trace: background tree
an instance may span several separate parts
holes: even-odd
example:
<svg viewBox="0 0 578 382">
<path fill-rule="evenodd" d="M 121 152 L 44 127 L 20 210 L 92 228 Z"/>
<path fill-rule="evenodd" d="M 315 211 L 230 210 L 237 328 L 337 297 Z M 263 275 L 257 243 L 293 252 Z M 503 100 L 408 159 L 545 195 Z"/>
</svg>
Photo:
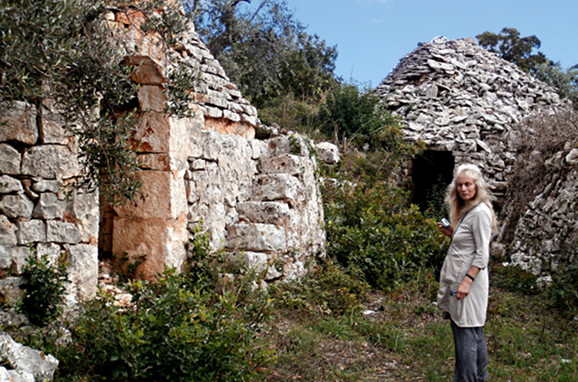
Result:
<svg viewBox="0 0 578 382">
<path fill-rule="evenodd" d="M 548 59 L 545 55 L 538 50 L 541 45 L 541 41 L 534 35 L 524 37 L 520 37 L 519 31 L 514 28 L 503 28 L 499 34 L 492 33 L 487 31 L 476 36 L 478 40 L 479 45 L 489 50 L 496 53 L 502 58 L 515 64 L 523 70 L 532 74 L 542 81 L 555 88 L 561 97 L 570 99 L 575 105 L 578 101 L 578 64 L 564 71 L 560 64 Z"/>
<path fill-rule="evenodd" d="M 497 53 L 500 57 L 517 65 L 523 70 L 527 72 L 534 73 L 537 66 L 550 61 L 546 58 L 544 54 L 538 51 L 533 52 L 541 47 L 541 41 L 535 36 L 520 37 L 518 29 L 505 27 L 498 35 L 488 31 L 476 36 L 478 40 L 479 45 L 490 51 Z"/>
<path fill-rule="evenodd" d="M 318 36 L 306 34 L 304 27 L 287 7 L 287 0 L 261 0 L 253 3 L 249 0 L 221 0 L 205 1 L 196 0 L 184 2 L 185 9 L 193 18 L 197 31 L 211 52 L 221 64 L 234 83 L 240 87 L 246 97 L 250 99 L 255 106 L 262 107 L 274 98 L 291 93 L 297 98 L 310 97 L 318 98 L 335 83 L 334 72 L 337 53 L 336 48 L 327 46 Z"/>
</svg>

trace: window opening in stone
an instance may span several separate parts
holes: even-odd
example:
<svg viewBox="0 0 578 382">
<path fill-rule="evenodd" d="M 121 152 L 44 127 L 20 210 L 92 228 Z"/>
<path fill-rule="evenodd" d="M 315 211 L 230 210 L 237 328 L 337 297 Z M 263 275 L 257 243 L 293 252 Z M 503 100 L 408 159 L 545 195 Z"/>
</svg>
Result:
<svg viewBox="0 0 578 382">
<path fill-rule="evenodd" d="M 422 155 L 418 155 L 413 162 L 412 174 L 413 188 L 412 202 L 418 206 L 423 213 L 429 210 L 427 215 L 439 218 L 447 215 L 447 213 L 444 201 L 446 190 L 452 179 L 454 168 L 454 158 L 451 152 L 447 151 L 425 150 Z"/>
</svg>

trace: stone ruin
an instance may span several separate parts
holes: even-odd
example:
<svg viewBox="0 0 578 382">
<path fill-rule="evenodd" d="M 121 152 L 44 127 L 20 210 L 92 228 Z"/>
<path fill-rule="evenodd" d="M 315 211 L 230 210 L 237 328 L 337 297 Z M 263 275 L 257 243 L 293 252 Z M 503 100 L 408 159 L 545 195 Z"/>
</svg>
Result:
<svg viewBox="0 0 578 382">
<path fill-rule="evenodd" d="M 377 93 L 385 106 L 404 123 L 404 134 L 408 140 L 424 142 L 426 147 L 423 155 L 415 159 L 409 172 L 413 181 L 415 202 L 424 207 L 436 183 L 449 184 L 455 165 L 466 162 L 476 163 L 482 168 L 497 199 L 496 208 L 498 212 L 508 205 L 507 195 L 519 145 L 519 129 L 525 129 L 524 121 L 527 117 L 543 115 L 547 116 L 569 109 L 569 103 L 561 99 L 554 89 L 521 70 L 515 65 L 480 47 L 471 39 L 450 40 L 439 36 L 428 43 L 421 43 L 414 51 L 402 58 L 397 66 L 377 88 Z M 507 207 L 501 221 L 515 227 L 515 233 L 508 243 L 499 243 L 506 237 L 502 231 L 497 240 L 496 250 L 506 251 L 514 263 L 538 275 L 553 269 L 555 260 L 564 250 L 560 245 L 560 235 L 578 238 L 577 161 L 578 149 L 569 143 L 563 152 L 558 153 L 551 158 L 538 158 L 551 162 L 552 173 L 542 175 L 551 177 L 547 187 L 527 205 L 523 216 L 509 216 Z"/>
<path fill-rule="evenodd" d="M 136 52 L 126 52 L 124 64 L 135 67 L 130 79 L 139 84 L 138 99 L 141 120 L 130 143 L 138 153 L 143 197 L 132 203 L 110 207 L 101 202 L 97 193 L 87 193 L 80 190 L 67 194 L 62 190 L 81 174 L 82 166 L 78 159 L 75 138 L 64 127 L 65 123 L 54 104 L 47 100 L 39 107 L 23 102 L 0 105 L 0 302 L 11 304 L 20 298 L 21 272 L 33 246 L 37 256 L 47 255 L 53 264 L 63 255 L 68 265 L 69 287 L 67 296 L 70 304 L 96 296 L 100 255 L 112 255 L 138 265 L 137 272 L 150 280 L 166 267 L 180 268 L 191 254 L 188 245 L 200 226 L 209 236 L 213 249 L 222 249 L 261 273 L 265 282 L 298 277 L 306 273 L 308 261 L 324 252 L 323 212 L 315 175 L 317 163 L 313 152 L 315 148 L 309 141 L 296 134 L 277 134 L 273 128 L 261 139 L 255 138 L 257 129 L 262 129 L 256 110 L 242 95 L 198 37 L 192 25 L 179 36 L 179 43 L 170 49 L 159 45 L 155 35 L 143 33 L 138 27 L 145 16 L 135 8 L 111 8 L 104 21 L 116 37 L 122 40 L 125 46 L 138 47 Z M 163 91 L 170 71 L 182 63 L 195 71 L 198 81 L 194 89 L 195 101 L 189 107 L 196 113 L 190 118 L 175 118 L 164 113 L 167 100 Z"/>
</svg>

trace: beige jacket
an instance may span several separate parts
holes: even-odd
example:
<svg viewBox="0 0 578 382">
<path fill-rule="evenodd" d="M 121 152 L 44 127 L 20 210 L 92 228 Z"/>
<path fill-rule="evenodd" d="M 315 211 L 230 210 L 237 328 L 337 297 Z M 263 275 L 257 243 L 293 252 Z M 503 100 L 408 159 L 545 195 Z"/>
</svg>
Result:
<svg viewBox="0 0 578 382">
<path fill-rule="evenodd" d="M 459 327 L 480 327 L 485 324 L 487 311 L 489 288 L 489 280 L 487 268 L 489 259 L 489 250 L 492 233 L 492 222 L 493 218 L 491 209 L 483 202 L 470 210 L 455 228 L 450 246 L 443 265 L 440 276 L 440 287 L 438 293 L 438 307 L 444 312 L 449 312 L 452 319 Z M 475 266 L 481 269 L 471 287 L 469 295 L 461 301 L 450 295 L 450 291 L 457 290 L 457 286 L 464 278 L 471 266 Z"/>
</svg>

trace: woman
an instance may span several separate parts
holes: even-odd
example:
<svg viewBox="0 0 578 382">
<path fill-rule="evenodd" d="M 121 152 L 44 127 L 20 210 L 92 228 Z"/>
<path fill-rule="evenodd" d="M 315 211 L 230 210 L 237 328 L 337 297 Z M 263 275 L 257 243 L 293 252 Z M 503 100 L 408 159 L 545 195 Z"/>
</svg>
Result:
<svg viewBox="0 0 578 382">
<path fill-rule="evenodd" d="M 440 275 L 440 285 L 438 295 L 438 305 L 445 317 L 450 319 L 454 340 L 456 361 L 454 382 L 471 381 L 486 381 L 488 374 L 487 370 L 488 356 L 483 330 L 485 322 L 488 302 L 489 282 L 488 271 L 489 249 L 492 231 L 496 226 L 496 220 L 491 204 L 491 196 L 479 168 L 471 164 L 463 164 L 458 167 L 453 180 L 448 189 L 446 200 L 449 206 L 451 225 L 446 228 L 438 222 L 439 231 L 452 238 Z"/>
</svg>

